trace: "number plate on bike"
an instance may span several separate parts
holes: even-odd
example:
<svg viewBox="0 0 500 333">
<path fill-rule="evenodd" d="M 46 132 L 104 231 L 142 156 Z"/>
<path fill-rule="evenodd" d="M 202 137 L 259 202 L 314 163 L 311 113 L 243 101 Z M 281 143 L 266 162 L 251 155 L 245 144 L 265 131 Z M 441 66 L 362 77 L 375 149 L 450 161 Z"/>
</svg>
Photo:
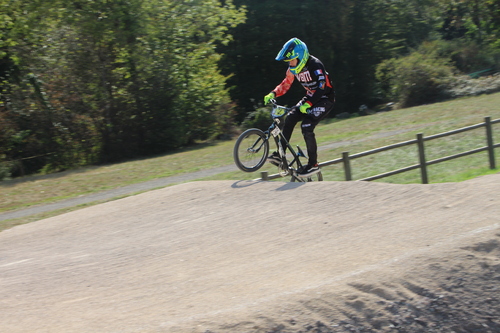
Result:
<svg viewBox="0 0 500 333">
<path fill-rule="evenodd" d="M 280 133 L 280 129 L 277 127 L 271 131 L 271 133 L 274 137 L 278 137 Z"/>
</svg>

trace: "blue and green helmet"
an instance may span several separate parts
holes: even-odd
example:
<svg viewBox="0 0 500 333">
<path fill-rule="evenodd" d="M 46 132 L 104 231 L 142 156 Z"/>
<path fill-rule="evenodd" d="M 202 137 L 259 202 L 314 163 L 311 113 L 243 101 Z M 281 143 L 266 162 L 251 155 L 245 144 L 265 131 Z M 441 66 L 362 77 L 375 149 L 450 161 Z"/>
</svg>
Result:
<svg viewBox="0 0 500 333">
<path fill-rule="evenodd" d="M 281 50 L 278 54 L 276 58 L 277 61 L 284 61 L 288 62 L 294 59 L 298 59 L 298 65 L 293 67 L 291 66 L 289 67 L 290 71 L 295 75 L 301 72 L 307 62 L 309 58 L 309 54 L 307 46 L 304 42 L 297 38 L 293 38 L 286 42 Z"/>
</svg>

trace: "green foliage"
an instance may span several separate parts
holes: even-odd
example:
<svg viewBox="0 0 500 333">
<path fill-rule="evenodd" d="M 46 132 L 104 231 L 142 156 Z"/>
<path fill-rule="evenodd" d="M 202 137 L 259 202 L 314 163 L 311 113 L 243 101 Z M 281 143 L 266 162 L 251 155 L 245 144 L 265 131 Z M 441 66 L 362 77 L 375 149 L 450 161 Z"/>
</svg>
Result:
<svg viewBox="0 0 500 333">
<path fill-rule="evenodd" d="M 474 0 L 457 1 L 453 0 L 414 0 L 404 1 L 382 0 L 344 1 L 336 0 L 324 2 L 294 0 L 285 2 L 236 0 L 237 4 L 248 6 L 247 24 L 236 27 L 234 34 L 238 37 L 223 50 L 225 57 L 223 65 L 224 73 L 234 73 L 230 80 L 232 97 L 240 106 L 238 120 L 242 121 L 248 112 L 253 110 L 255 99 L 260 99 L 279 83 L 283 76 L 286 67 L 274 61 L 274 57 L 284 42 L 294 35 L 307 42 L 311 52 L 324 62 L 334 81 L 337 92 L 336 114 L 343 112 L 353 113 L 361 104 L 374 105 L 385 101 L 385 95 L 380 93 L 380 86 L 376 77 L 376 67 L 384 60 L 408 55 L 412 49 L 417 49 L 424 41 L 444 39 L 443 44 L 430 44 L 444 52 L 438 56 L 452 60 L 459 71 L 467 73 L 482 70 L 498 62 L 498 50 L 500 26 L 500 6 L 497 0 L 478 1 Z M 290 93 L 281 98 L 284 104 L 294 104 L 303 94 L 302 88 L 292 87 Z M 295 15 L 301 12 L 300 19 Z"/>
<path fill-rule="evenodd" d="M 240 106 L 238 120 L 242 122 L 247 113 L 253 111 L 255 98 L 259 100 L 268 93 L 283 79 L 286 68 L 284 64 L 276 62 L 275 57 L 285 41 L 295 36 L 306 42 L 312 54 L 320 58 L 324 63 L 334 82 L 338 96 L 335 113 L 352 112 L 358 109 L 361 104 L 375 103 L 379 97 L 374 94 L 376 65 L 383 60 L 407 52 L 409 48 L 418 46 L 436 27 L 438 21 L 434 1 L 426 0 L 395 1 L 389 0 L 365 0 L 359 1 L 347 0 L 317 1 L 311 0 L 263 1 L 235 0 L 235 3 L 247 6 L 248 12 L 247 24 L 238 26 L 234 31 L 235 40 L 222 49 L 225 55 L 222 65 L 225 74 L 235 73 L 230 79 L 232 99 Z M 304 95 L 304 90 L 296 84 L 288 94 L 279 98 L 283 104 L 294 105 Z"/>
<path fill-rule="evenodd" d="M 238 10 L 228 1 L 225 6 L 221 6 L 219 1 L 203 1 L 199 0 L 186 3 L 172 2 L 158 8 L 159 2 L 154 7 L 155 15 L 149 20 L 146 44 L 150 49 L 154 50 L 155 68 L 152 72 L 155 77 L 159 71 L 163 72 L 166 80 L 165 84 L 169 86 L 169 96 L 168 107 L 171 113 L 168 119 L 168 132 L 175 134 L 165 142 L 175 143 L 174 147 L 205 139 L 217 134 L 228 126 L 227 122 L 232 122 L 230 103 L 230 99 L 225 86 L 226 77 L 221 74 L 218 67 L 220 56 L 215 50 L 218 43 L 226 44 L 231 38 L 227 33 L 228 27 L 232 27 L 244 21 L 244 12 Z M 224 114 L 221 110 L 226 110 L 230 114 Z"/>
<path fill-rule="evenodd" d="M 91 163 L 100 163 L 165 152 L 231 131 L 234 122 L 257 122 L 260 116 L 253 115 L 246 120 L 247 114 L 254 110 L 255 100 L 260 100 L 283 79 L 287 65 L 274 61 L 276 54 L 286 40 L 294 36 L 306 41 L 312 54 L 324 61 L 337 89 L 336 113 L 357 111 L 361 104 L 373 106 L 389 99 L 405 106 L 432 102 L 445 96 L 457 96 L 470 91 L 488 91 L 478 87 L 470 90 L 470 80 L 460 79 L 460 85 L 448 83 L 453 72 L 472 73 L 498 69 L 500 61 L 500 4 L 498 0 L 407 0 L 337 0 L 327 1 L 299 0 L 280 1 L 244 0 L 130 0 L 126 1 L 0 0 L 0 156 L 13 168 L 27 172 L 61 170 Z M 295 85 L 290 92 L 279 100 L 282 104 L 293 105 L 305 94 L 301 87 Z"/>
<path fill-rule="evenodd" d="M 392 99 L 397 101 L 401 107 L 406 107 L 435 102 L 443 98 L 448 84 L 453 75 L 453 69 L 448 59 L 441 57 L 428 45 L 424 43 L 423 47 L 407 56 L 398 58 L 394 58 L 383 61 L 377 68 L 377 77 L 383 86 L 387 98 Z"/>
<path fill-rule="evenodd" d="M 264 131 L 268 129 L 272 122 L 272 119 L 270 115 L 271 112 L 269 108 L 264 107 L 262 108 L 258 108 L 256 111 L 249 113 L 241 125 L 242 129 L 245 130 L 251 128 L 256 128 L 260 129 Z"/>
<path fill-rule="evenodd" d="M 6 152 L 6 160 L 33 161 L 26 172 L 42 171 L 51 172 L 85 164 L 114 161 L 141 155 L 165 152 L 218 134 L 232 123 L 233 110 L 225 84 L 227 77 L 219 73 L 217 45 L 226 44 L 231 38 L 228 29 L 244 21 L 244 9 L 237 9 L 230 1 L 196 0 L 185 2 L 158 0 L 116 2 L 103 0 L 78 2 L 63 0 L 45 2 L 21 0 L 0 0 L 0 6 L 9 10 L 2 14 L 5 19 L 0 27 L 0 117 L 19 131 L 29 130 L 29 134 L 23 142 L 15 145 L 18 155 L 4 147 L 0 153 Z M 8 137 L 11 133 L 1 140 L 12 142 Z"/>
<path fill-rule="evenodd" d="M 470 41 L 463 37 L 451 40 L 438 40 L 422 43 L 417 50 L 404 57 L 388 59 L 378 65 L 376 74 L 379 81 L 379 87 L 382 99 L 399 102 L 402 107 L 431 103 L 443 99 L 498 91 L 498 78 L 494 77 L 477 80 L 472 79 L 493 74 L 500 64 L 500 51 L 489 45 L 481 46 L 475 41 Z"/>
<path fill-rule="evenodd" d="M 500 3 L 496 0 L 465 0 L 461 1 L 449 0 L 440 0 L 439 4 L 442 14 L 443 22 L 441 32 L 444 38 L 448 40 L 464 37 L 480 44 L 497 44 L 500 36 Z"/>
<path fill-rule="evenodd" d="M 500 63 L 500 50 L 490 45 L 481 45 L 477 42 L 468 40 L 465 38 L 458 38 L 450 40 L 437 40 L 430 43 L 423 44 L 423 46 L 427 45 L 426 48 L 431 48 L 433 52 L 437 54 L 441 57 L 450 59 L 453 66 L 459 71 L 466 74 L 491 68 L 499 67 Z"/>
</svg>

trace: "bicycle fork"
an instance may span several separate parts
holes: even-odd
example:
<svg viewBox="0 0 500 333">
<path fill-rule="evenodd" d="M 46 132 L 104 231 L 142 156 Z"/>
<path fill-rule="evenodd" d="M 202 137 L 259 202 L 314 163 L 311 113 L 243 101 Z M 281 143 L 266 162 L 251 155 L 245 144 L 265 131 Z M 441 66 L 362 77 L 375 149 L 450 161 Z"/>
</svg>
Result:
<svg viewBox="0 0 500 333">
<path fill-rule="evenodd" d="M 280 139 L 280 136 L 276 136 L 274 137 L 277 147 L 278 147 L 278 151 L 281 158 L 281 162 L 279 167 L 284 173 L 288 174 L 289 165 L 287 160 L 286 157 L 285 149 L 284 149 Z"/>
</svg>

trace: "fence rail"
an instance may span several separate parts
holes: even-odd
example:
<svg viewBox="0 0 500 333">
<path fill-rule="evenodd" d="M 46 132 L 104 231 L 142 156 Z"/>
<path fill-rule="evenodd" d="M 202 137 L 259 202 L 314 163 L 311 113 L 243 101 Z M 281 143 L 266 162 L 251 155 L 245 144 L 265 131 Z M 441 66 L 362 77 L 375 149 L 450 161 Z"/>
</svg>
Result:
<svg viewBox="0 0 500 333">
<path fill-rule="evenodd" d="M 417 134 L 416 139 L 406 141 L 350 155 L 349 152 L 343 152 L 342 157 L 332 160 L 320 163 L 320 167 L 324 167 L 336 164 L 343 164 L 345 180 L 350 182 L 352 178 L 351 160 L 386 151 L 402 147 L 416 144 L 418 148 L 419 159 L 418 164 L 411 165 L 406 167 L 361 179 L 359 181 L 370 181 L 379 179 L 420 168 L 421 178 L 421 182 L 427 185 L 429 181 L 427 171 L 427 166 L 482 152 L 487 151 L 490 169 L 496 169 L 495 154 L 495 148 L 500 148 L 500 143 L 495 144 L 493 138 L 492 124 L 500 123 L 500 119 L 493 120 L 489 117 L 485 117 L 483 123 L 473 125 L 446 132 L 424 137 L 422 133 Z M 428 161 L 426 160 L 425 149 L 425 142 L 452 135 L 480 128 L 485 126 L 486 132 L 486 139 L 487 145 L 483 147 L 440 158 Z M 267 175 L 268 174 L 262 171 L 261 180 L 270 180 L 283 177 L 279 174 Z"/>
</svg>

